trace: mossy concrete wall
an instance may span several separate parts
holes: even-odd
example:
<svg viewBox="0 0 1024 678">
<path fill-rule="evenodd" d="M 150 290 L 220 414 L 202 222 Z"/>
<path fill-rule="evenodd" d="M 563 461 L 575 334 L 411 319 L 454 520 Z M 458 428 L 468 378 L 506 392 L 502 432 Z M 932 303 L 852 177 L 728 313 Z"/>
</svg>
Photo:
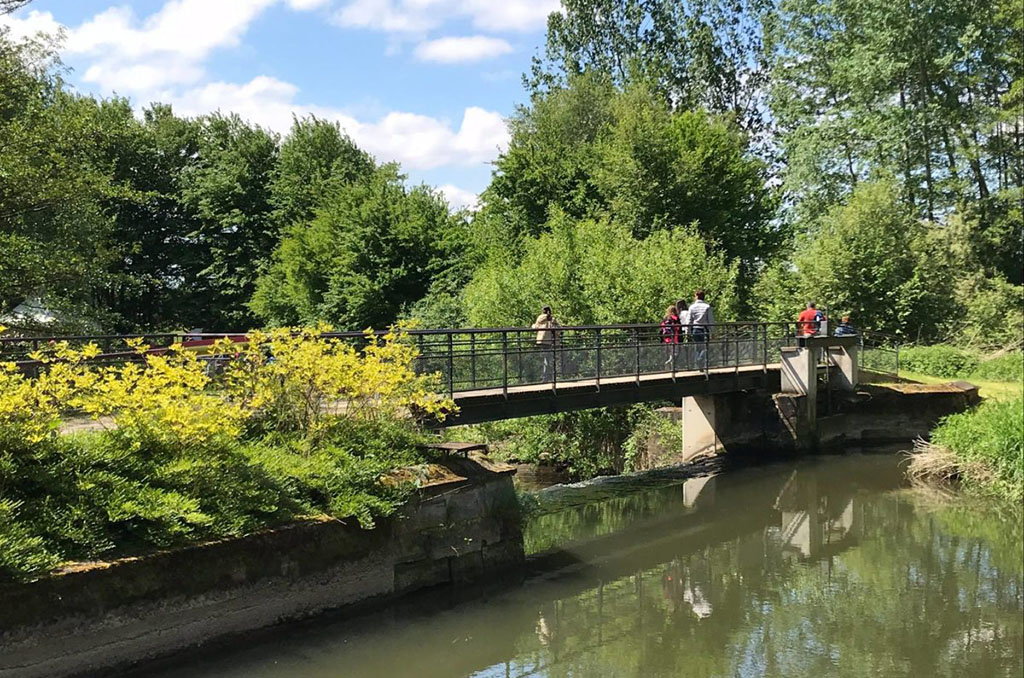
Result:
<svg viewBox="0 0 1024 678">
<path fill-rule="evenodd" d="M 452 458 L 425 471 L 427 480 L 400 514 L 367 531 L 352 523 L 328 519 L 304 521 L 244 537 L 111 562 L 86 564 L 31 583 L 0 586 L 0 678 L 58 678 L 66 676 L 105 675 L 112 670 L 223 638 L 331 609 L 386 598 L 429 586 L 478 579 L 523 563 L 522 530 L 512 482 L 513 468 L 474 454 L 468 459 Z"/>
<path fill-rule="evenodd" d="M 853 392 L 819 390 L 817 416 L 813 427 L 806 417 L 806 396 L 791 394 L 768 394 L 762 391 L 744 391 L 704 396 L 703 422 L 706 434 L 696 447 L 680 453 L 659 447 L 659 440 L 649 440 L 648 458 L 663 466 L 686 462 L 699 455 L 720 453 L 749 454 L 805 452 L 853 447 L 866 447 L 896 443 L 910 443 L 918 437 L 926 438 L 942 416 L 966 410 L 980 401 L 976 387 L 965 381 L 946 384 L 917 384 L 863 385 Z M 663 408 L 659 412 L 685 428 L 687 411 L 682 408 Z"/>
</svg>

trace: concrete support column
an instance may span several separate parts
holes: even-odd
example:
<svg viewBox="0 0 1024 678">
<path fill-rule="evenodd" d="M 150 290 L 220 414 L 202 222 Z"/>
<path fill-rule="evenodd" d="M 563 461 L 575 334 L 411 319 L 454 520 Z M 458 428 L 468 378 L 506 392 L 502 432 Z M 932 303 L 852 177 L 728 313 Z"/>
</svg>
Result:
<svg viewBox="0 0 1024 678">
<path fill-rule="evenodd" d="M 782 347 L 781 352 L 781 393 L 803 395 L 806 411 L 806 429 L 812 437 L 816 435 L 817 387 L 817 371 L 819 348 L 810 346 L 801 347 Z"/>
<path fill-rule="evenodd" d="M 816 397 L 817 387 L 817 373 L 818 353 L 820 349 L 811 347 L 782 347 L 781 352 L 781 393 L 806 395 L 810 398 Z"/>
<path fill-rule="evenodd" d="M 840 374 L 837 382 L 840 390 L 847 391 L 853 391 L 859 382 L 858 363 L 858 346 L 854 345 L 834 347 L 829 348 L 829 354 L 834 364 L 838 367 Z"/>
<path fill-rule="evenodd" d="M 683 460 L 688 461 L 700 454 L 708 452 L 717 452 L 720 446 L 720 442 L 716 430 L 716 404 L 715 397 L 710 395 L 697 395 L 683 398 L 682 407 L 683 447 Z"/>
</svg>

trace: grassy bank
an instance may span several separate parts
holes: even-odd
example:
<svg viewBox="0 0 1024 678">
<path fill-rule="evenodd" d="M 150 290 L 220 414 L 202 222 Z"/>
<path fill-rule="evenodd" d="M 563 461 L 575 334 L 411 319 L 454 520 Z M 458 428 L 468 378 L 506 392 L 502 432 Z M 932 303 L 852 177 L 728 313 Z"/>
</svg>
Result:
<svg viewBox="0 0 1024 678">
<path fill-rule="evenodd" d="M 444 412 L 451 404 L 433 394 L 431 380 L 412 374 L 413 349 L 396 334 L 359 352 L 339 342 L 320 338 L 318 331 L 280 332 L 257 336 L 243 349 L 226 345 L 213 348 L 234 358 L 212 374 L 208 362 L 177 348 L 157 355 L 139 347 L 141 363 L 98 367 L 87 361 L 96 348 L 57 346 L 38 357 L 48 364 L 38 378 L 25 378 L 10 364 L 0 364 L 0 581 L 33 577 L 69 561 L 105 559 L 209 539 L 237 536 L 302 516 L 321 515 L 356 519 L 365 526 L 397 509 L 408 490 L 380 482 L 380 477 L 396 467 L 423 462 L 423 437 L 408 411 Z M 113 423 L 100 431 L 61 435 L 62 420 L 71 413 Z"/>
<path fill-rule="evenodd" d="M 956 481 L 968 492 L 1005 498 L 1018 502 L 1024 499 L 1024 400 L 1019 395 L 1015 398 L 985 401 L 974 410 L 946 417 L 932 433 L 930 442 L 919 444 L 908 471 L 913 477 Z"/>
</svg>

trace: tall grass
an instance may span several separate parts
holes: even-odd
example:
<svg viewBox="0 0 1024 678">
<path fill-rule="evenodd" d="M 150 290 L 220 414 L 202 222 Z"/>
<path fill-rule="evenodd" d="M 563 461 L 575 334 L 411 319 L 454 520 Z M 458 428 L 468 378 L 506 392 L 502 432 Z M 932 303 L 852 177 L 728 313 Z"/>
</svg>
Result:
<svg viewBox="0 0 1024 678">
<path fill-rule="evenodd" d="M 986 401 L 974 410 L 946 417 L 932 433 L 931 442 L 919 446 L 910 468 L 911 475 L 922 477 L 956 478 L 967 490 L 1019 501 L 1024 498 L 1024 398 L 1019 396 L 1007 401 Z"/>
</svg>

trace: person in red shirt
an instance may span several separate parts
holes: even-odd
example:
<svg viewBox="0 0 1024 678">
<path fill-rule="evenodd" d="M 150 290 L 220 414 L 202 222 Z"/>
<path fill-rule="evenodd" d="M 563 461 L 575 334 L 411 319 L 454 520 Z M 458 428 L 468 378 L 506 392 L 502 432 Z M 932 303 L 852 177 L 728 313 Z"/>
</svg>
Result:
<svg viewBox="0 0 1024 678">
<path fill-rule="evenodd" d="M 797 332 L 799 336 L 812 336 L 816 334 L 820 327 L 820 320 L 822 316 L 816 308 L 815 302 L 809 302 L 806 308 L 799 316 L 797 326 Z"/>
</svg>

